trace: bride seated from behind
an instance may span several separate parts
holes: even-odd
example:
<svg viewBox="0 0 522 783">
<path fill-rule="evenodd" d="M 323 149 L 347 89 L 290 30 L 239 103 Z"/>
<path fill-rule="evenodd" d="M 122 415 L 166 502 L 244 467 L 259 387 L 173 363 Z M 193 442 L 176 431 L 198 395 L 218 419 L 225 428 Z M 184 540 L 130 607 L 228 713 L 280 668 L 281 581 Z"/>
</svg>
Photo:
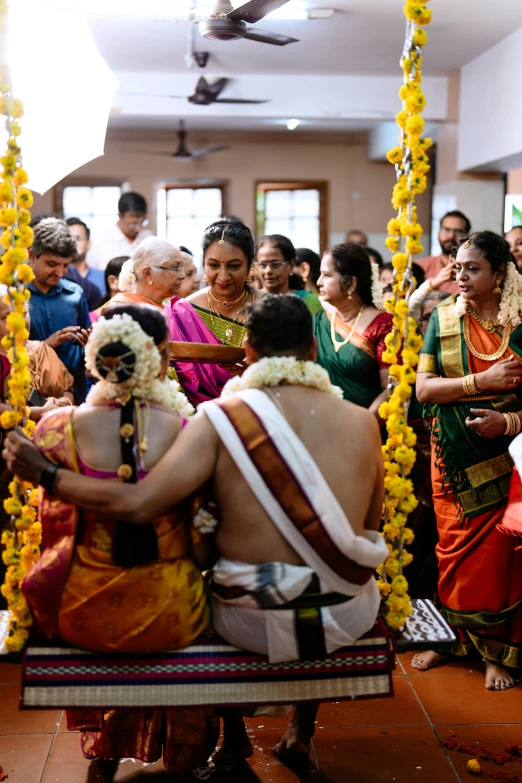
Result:
<svg viewBox="0 0 522 783">
<path fill-rule="evenodd" d="M 175 507 L 161 517 L 139 526 L 105 518 L 98 512 L 83 511 L 80 519 L 77 508 L 52 497 L 52 474 L 42 479 L 46 491 L 39 511 L 46 549 L 24 579 L 23 590 L 41 633 L 50 638 L 56 632 L 69 644 L 88 650 L 145 653 L 186 647 L 211 626 L 203 578 L 191 559 L 186 505 Z M 109 480 L 136 483 L 163 457 L 194 410 L 177 384 L 166 377 L 169 362 L 167 330 L 164 314 L 155 306 L 139 304 L 119 304 L 112 307 L 94 326 L 86 348 L 86 367 L 99 381 L 79 408 L 61 408 L 42 419 L 35 431 L 34 442 L 55 465 Z M 203 764 L 215 745 L 215 720 L 207 710 L 182 711 L 142 710 L 68 711 L 68 729 L 82 731 L 82 747 L 86 758 L 137 758 L 151 763 L 163 755 L 166 768 L 173 772 L 184 772 Z"/>
</svg>

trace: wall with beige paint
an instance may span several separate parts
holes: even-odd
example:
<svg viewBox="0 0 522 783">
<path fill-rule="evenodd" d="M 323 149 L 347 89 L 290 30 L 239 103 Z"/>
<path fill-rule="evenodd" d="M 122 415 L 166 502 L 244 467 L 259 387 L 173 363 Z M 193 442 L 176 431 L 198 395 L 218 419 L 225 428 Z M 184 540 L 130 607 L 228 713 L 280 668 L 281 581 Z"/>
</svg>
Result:
<svg viewBox="0 0 522 783">
<path fill-rule="evenodd" d="M 387 221 L 392 215 L 390 197 L 395 178 L 394 168 L 387 163 L 367 161 L 367 134 L 308 134 L 303 132 L 293 135 L 277 132 L 261 134 L 241 133 L 189 134 L 189 147 L 193 149 L 220 144 L 230 145 L 229 150 L 211 155 L 197 161 L 177 162 L 156 153 L 175 149 L 176 141 L 173 133 L 120 132 L 108 134 L 105 155 L 81 168 L 65 180 L 65 184 L 96 182 L 103 178 L 129 182 L 133 190 L 143 193 L 151 206 L 151 228 L 155 227 L 155 194 L 161 182 L 197 181 L 219 180 L 228 182 L 228 213 L 237 215 L 252 227 L 255 219 L 255 182 L 261 180 L 268 181 L 327 180 L 329 188 L 328 231 L 330 240 L 338 241 L 350 227 L 357 227 L 367 232 L 383 243 Z M 430 191 L 419 199 L 419 219 L 425 226 L 429 225 Z M 54 205 L 52 192 L 35 199 L 34 211 L 52 210 Z"/>
</svg>

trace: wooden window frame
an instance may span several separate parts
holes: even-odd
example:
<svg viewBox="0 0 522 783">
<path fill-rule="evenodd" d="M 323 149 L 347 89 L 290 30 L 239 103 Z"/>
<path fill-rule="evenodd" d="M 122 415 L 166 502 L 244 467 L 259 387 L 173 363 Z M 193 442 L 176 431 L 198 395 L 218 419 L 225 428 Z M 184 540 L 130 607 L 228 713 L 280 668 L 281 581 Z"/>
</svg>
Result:
<svg viewBox="0 0 522 783">
<path fill-rule="evenodd" d="M 222 210 L 221 217 L 228 215 L 228 182 L 222 181 L 210 182 L 207 180 L 201 184 L 196 180 L 192 180 L 187 182 L 163 183 L 159 187 L 167 192 L 174 189 L 219 189 L 221 192 Z"/>
<path fill-rule="evenodd" d="M 319 192 L 319 230 L 320 252 L 321 256 L 328 248 L 329 208 L 328 198 L 329 198 L 328 186 L 329 182 L 324 180 L 276 181 L 258 180 L 255 184 L 255 217 L 254 224 L 256 227 L 256 236 L 259 240 L 258 228 L 257 192 L 265 192 L 275 190 L 315 190 Z"/>
<path fill-rule="evenodd" d="M 120 187 L 121 190 L 126 181 L 119 178 L 101 177 L 75 177 L 62 181 L 53 188 L 53 212 L 63 218 L 64 213 L 63 208 L 63 193 L 65 188 L 70 187 Z"/>
</svg>

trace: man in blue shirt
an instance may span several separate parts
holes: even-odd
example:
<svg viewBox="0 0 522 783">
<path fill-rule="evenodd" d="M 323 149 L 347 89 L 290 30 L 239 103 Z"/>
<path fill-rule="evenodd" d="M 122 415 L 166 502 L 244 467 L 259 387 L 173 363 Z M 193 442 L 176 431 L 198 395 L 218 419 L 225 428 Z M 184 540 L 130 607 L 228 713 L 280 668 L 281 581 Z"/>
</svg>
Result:
<svg viewBox="0 0 522 783">
<path fill-rule="evenodd" d="M 29 261 L 36 278 L 28 286 L 31 292 L 30 309 L 30 339 L 46 341 L 56 352 L 74 379 L 74 395 L 76 405 L 84 401 L 86 386 L 84 360 L 84 347 L 87 341 L 90 322 L 87 302 L 80 286 L 74 282 L 64 279 L 68 266 L 77 255 L 76 242 L 64 221 L 54 218 L 42 219 L 35 227 L 33 245 L 29 252 Z"/>
<path fill-rule="evenodd" d="M 66 220 L 69 230 L 76 240 L 78 253 L 77 258 L 72 261 L 72 266 L 77 269 L 81 276 L 95 285 L 100 292 L 100 299 L 105 296 L 107 292 L 104 277 L 104 272 L 89 266 L 86 259 L 87 253 L 91 246 L 90 235 L 90 230 L 82 220 L 76 217 L 66 218 Z"/>
</svg>

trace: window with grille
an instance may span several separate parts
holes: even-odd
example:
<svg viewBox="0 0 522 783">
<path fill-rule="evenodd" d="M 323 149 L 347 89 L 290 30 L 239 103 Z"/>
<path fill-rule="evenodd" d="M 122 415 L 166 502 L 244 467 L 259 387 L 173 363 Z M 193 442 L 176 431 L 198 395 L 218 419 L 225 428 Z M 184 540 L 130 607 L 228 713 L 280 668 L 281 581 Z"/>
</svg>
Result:
<svg viewBox="0 0 522 783">
<path fill-rule="evenodd" d="M 89 227 L 91 234 L 95 236 L 112 227 L 118 221 L 118 202 L 122 192 L 121 187 L 116 185 L 98 186 L 71 185 L 63 187 L 62 196 L 62 209 L 64 218 L 75 217 L 79 218 Z"/>
<path fill-rule="evenodd" d="M 288 237 L 296 247 L 307 247 L 319 253 L 327 248 L 327 184 L 323 182 L 296 182 L 264 183 L 257 183 L 256 195 L 257 229 L 258 238 L 264 235 L 281 234 Z"/>
<path fill-rule="evenodd" d="M 177 246 L 185 246 L 198 258 L 200 254 L 201 241 L 204 231 L 210 224 L 223 216 L 224 212 L 224 185 L 203 186 L 182 184 L 184 185 L 166 185 L 158 191 L 158 235 Z"/>
</svg>

